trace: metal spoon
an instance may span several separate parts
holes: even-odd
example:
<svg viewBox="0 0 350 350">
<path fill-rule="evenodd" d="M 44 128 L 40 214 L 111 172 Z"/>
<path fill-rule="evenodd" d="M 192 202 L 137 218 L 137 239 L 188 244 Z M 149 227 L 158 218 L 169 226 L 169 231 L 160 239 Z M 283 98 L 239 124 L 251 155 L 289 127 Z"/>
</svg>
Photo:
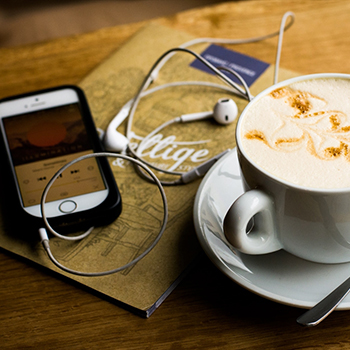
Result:
<svg viewBox="0 0 350 350">
<path fill-rule="evenodd" d="M 350 291 L 350 277 L 335 289 L 327 296 L 317 304 L 309 310 L 297 318 L 297 322 L 301 325 L 308 326 L 316 326 L 330 314 L 340 303 L 348 294 Z"/>
</svg>

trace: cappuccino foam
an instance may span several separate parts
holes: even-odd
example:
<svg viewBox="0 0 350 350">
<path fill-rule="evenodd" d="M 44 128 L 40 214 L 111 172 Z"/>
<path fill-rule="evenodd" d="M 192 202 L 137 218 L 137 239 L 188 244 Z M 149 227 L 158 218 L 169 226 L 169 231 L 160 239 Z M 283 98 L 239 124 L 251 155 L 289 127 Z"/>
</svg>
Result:
<svg viewBox="0 0 350 350">
<path fill-rule="evenodd" d="M 268 172 L 280 178 L 298 185 L 316 188 L 339 188 L 350 187 L 350 80 L 334 78 L 320 78 L 297 82 L 275 90 L 269 94 L 252 103 L 243 118 L 240 133 L 243 148 L 249 157 L 257 164 Z"/>
</svg>

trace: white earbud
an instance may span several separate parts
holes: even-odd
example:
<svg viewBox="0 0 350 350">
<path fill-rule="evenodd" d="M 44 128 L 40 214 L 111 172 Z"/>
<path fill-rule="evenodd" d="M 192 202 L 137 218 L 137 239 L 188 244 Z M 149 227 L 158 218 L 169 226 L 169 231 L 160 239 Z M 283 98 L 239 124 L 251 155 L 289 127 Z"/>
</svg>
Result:
<svg viewBox="0 0 350 350">
<path fill-rule="evenodd" d="M 129 141 L 125 136 L 114 129 L 108 130 L 107 128 L 107 132 L 105 134 L 103 142 L 106 150 L 112 152 L 121 152 L 125 151 L 129 142 Z"/>
<path fill-rule="evenodd" d="M 114 152 L 121 152 L 125 151 L 129 141 L 126 136 L 120 133 L 116 130 L 120 125 L 127 117 L 129 113 L 133 100 L 131 100 L 124 105 L 116 116 L 109 125 L 104 136 L 104 141 L 103 139 L 104 145 L 106 150 Z"/>
<path fill-rule="evenodd" d="M 232 99 L 222 98 L 216 104 L 214 108 L 214 119 L 215 119 L 217 123 L 225 125 L 232 123 L 237 117 L 238 113 L 238 109 L 236 104 Z"/>
<path fill-rule="evenodd" d="M 238 109 L 236 103 L 232 99 L 222 98 L 216 104 L 213 111 L 201 112 L 182 115 L 179 119 L 182 123 L 203 120 L 213 117 L 217 123 L 224 125 L 232 123 L 236 118 L 238 114 Z M 125 151 L 129 142 L 128 138 L 116 130 L 127 117 L 129 113 L 133 100 L 129 100 L 122 108 L 109 125 L 104 136 L 104 145 L 107 151 L 116 152 L 121 152 Z"/>
<path fill-rule="evenodd" d="M 232 123 L 236 118 L 238 114 L 238 109 L 236 103 L 231 99 L 223 98 L 218 101 L 215 106 L 213 111 L 194 113 L 182 115 L 180 118 L 181 122 L 186 122 L 197 121 L 207 119 L 213 117 L 217 123 L 224 125 Z"/>
</svg>

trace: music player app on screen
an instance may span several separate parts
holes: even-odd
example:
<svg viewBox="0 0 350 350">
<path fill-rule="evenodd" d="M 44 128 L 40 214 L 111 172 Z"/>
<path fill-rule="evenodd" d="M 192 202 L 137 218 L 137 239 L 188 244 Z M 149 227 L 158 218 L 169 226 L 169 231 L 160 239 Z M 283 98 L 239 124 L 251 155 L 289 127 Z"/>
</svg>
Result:
<svg viewBox="0 0 350 350">
<path fill-rule="evenodd" d="M 46 185 L 55 173 L 67 163 L 80 156 L 93 152 L 77 103 L 66 105 L 20 115 L 2 118 L 5 128 L 13 164 L 16 173 L 24 207 L 40 204 L 41 196 Z M 53 185 L 48 194 L 47 202 L 98 191 L 106 189 L 96 158 L 91 158 L 79 162 L 66 169 Z"/>
</svg>

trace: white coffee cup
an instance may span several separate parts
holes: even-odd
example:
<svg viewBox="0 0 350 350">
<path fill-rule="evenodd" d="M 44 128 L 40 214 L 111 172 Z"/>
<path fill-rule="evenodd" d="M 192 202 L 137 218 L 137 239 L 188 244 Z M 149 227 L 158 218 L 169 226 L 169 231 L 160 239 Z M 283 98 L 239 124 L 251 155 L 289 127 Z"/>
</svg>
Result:
<svg viewBox="0 0 350 350">
<path fill-rule="evenodd" d="M 234 248 L 246 254 L 266 254 L 282 249 L 294 255 L 311 261 L 323 263 L 340 263 L 350 261 L 350 187 L 344 188 L 313 188 L 294 184 L 269 173 L 254 162 L 244 149 L 242 143 L 241 127 L 247 112 L 263 97 L 277 89 L 299 81 L 322 78 L 333 78 L 348 79 L 350 85 L 350 75 L 344 74 L 314 74 L 290 79 L 270 87 L 258 95 L 250 102 L 241 115 L 237 125 L 236 134 L 237 150 L 245 193 L 235 201 L 229 209 L 224 220 L 224 232 L 227 239 Z"/>
</svg>

